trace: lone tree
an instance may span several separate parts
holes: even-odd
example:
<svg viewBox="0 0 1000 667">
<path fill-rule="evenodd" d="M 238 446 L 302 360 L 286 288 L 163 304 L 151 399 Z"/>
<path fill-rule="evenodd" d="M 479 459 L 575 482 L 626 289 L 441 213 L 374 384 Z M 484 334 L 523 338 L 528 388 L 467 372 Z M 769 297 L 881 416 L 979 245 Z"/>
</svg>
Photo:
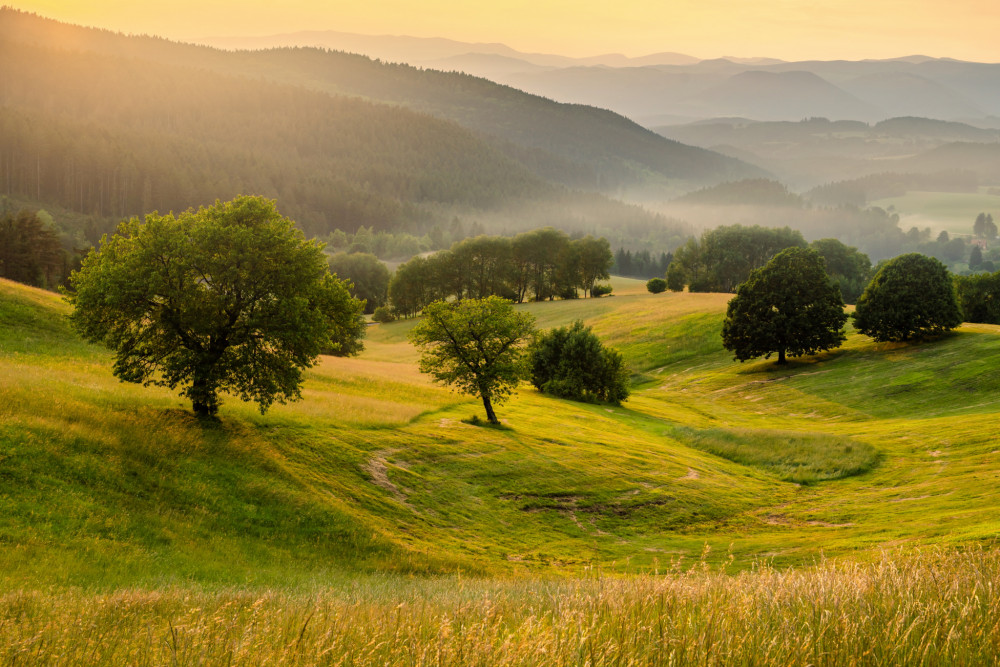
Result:
<svg viewBox="0 0 1000 667">
<path fill-rule="evenodd" d="M 799 356 L 839 347 L 845 338 L 843 327 L 847 320 L 839 287 L 828 277 L 821 257 L 815 250 L 795 247 L 779 252 L 762 268 L 751 271 L 749 278 L 738 286 L 736 295 L 729 303 L 722 331 L 723 344 L 740 362 L 763 356 L 768 359 L 773 352 L 778 355 L 777 364 L 785 364 L 787 356 Z"/>
<path fill-rule="evenodd" d="M 629 375 L 620 353 L 605 347 L 594 333 L 579 320 L 571 326 L 554 329 L 541 335 L 531 347 L 531 382 L 540 391 L 565 398 L 589 402 L 602 401 L 618 405 L 629 397 Z"/>
<path fill-rule="evenodd" d="M 962 321 L 962 315 L 957 302 L 953 283 L 946 267 L 937 259 L 918 253 L 908 253 L 885 262 L 877 272 L 858 301 L 853 318 L 856 329 L 879 342 L 917 339 L 941 334 L 959 325 Z"/>
<path fill-rule="evenodd" d="M 420 370 L 433 376 L 436 381 L 456 387 L 458 391 L 481 397 L 489 423 L 499 424 L 492 403 L 502 403 L 522 379 L 526 379 L 528 371 L 525 345 L 534 334 L 534 318 L 529 314 L 517 312 L 508 301 L 494 295 L 482 299 L 468 299 L 455 303 L 436 301 L 423 308 L 423 319 L 409 332 L 410 341 L 424 350 L 420 362 Z"/>
<path fill-rule="evenodd" d="M 80 270 L 73 273 L 67 299 L 75 307 L 70 320 L 86 339 L 104 344 L 117 353 L 113 373 L 124 381 L 182 389 L 198 416 L 214 416 L 220 406 L 219 391 L 231 391 L 245 401 L 255 401 L 263 414 L 273 402 L 299 398 L 303 369 L 312 365 L 322 349 L 342 356 L 360 351 L 364 326 L 361 302 L 350 296 L 348 285 L 330 275 L 320 244 L 306 240 L 291 220 L 280 216 L 273 201 L 247 196 L 175 216 L 152 214 L 121 223 L 113 236 L 103 238 L 99 249 L 88 254 Z"/>
</svg>

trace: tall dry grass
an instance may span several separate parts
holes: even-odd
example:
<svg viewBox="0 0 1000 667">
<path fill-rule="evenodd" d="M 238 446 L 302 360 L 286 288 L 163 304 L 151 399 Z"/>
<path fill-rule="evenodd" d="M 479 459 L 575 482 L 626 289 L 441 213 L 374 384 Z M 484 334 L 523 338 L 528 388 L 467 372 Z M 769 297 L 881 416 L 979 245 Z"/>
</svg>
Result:
<svg viewBox="0 0 1000 667">
<path fill-rule="evenodd" d="M 666 574 L 606 578 L 595 574 L 572 580 L 484 580 L 371 577 L 330 589 L 307 592 L 268 591 L 126 590 L 103 594 L 76 592 L 10 592 L 0 597 L 0 660 L 1 664 L 224 665 L 228 664 L 335 665 L 996 665 L 1000 652 L 999 551 L 977 548 L 967 551 L 883 552 L 874 562 L 824 562 L 810 568 L 780 571 L 764 566 L 732 576 L 700 564 L 687 570 L 677 564 Z"/>
</svg>

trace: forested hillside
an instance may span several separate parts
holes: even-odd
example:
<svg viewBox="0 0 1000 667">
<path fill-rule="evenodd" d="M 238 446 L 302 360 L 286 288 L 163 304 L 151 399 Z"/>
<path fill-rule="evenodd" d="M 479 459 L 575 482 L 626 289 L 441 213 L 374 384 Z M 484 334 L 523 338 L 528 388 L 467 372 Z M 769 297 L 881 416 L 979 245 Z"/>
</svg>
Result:
<svg viewBox="0 0 1000 667">
<path fill-rule="evenodd" d="M 248 169 L 262 173 L 277 169 L 298 186 L 289 204 L 317 230 L 324 227 L 321 217 L 346 215 L 358 224 L 376 224 L 376 219 L 415 217 L 402 203 L 431 201 L 486 207 L 541 194 L 540 181 L 610 194 L 623 187 L 652 184 L 677 191 L 761 172 L 745 163 L 661 137 L 612 112 L 576 105 L 559 104 L 475 77 L 383 63 L 360 56 L 314 49 L 286 49 L 235 53 L 66 25 L 7 8 L 0 10 L 0 41 L 3 45 L 4 108 L 14 99 L 30 113 L 59 111 L 77 121 L 86 118 L 98 125 L 84 132 L 101 134 L 101 149 L 114 155 L 153 154 L 152 149 L 132 150 L 132 144 L 161 145 L 170 161 L 190 163 L 192 147 L 162 146 L 165 134 L 216 144 L 206 148 L 217 162 L 208 167 L 205 159 L 197 159 L 191 168 L 225 173 L 232 186 L 256 184 Z M 194 187 L 229 197 L 222 174 L 206 179 L 190 173 Z M 143 134 L 121 145 L 101 123 Z M 119 196 L 126 198 L 112 178 L 104 189 L 116 191 L 97 210 L 112 210 Z M 308 194 L 315 189 L 329 190 L 337 205 Z M 375 107 L 346 97 L 389 103 L 393 108 Z M 60 128 L 60 134 L 79 135 L 82 128 Z M 285 196 L 280 182 L 273 182 L 271 192 Z M 454 122 L 436 124 L 423 114 Z M 38 74 L 56 67 L 62 75 Z M 232 169 L 236 161 L 250 164 Z M 402 106 L 422 113 L 405 113 Z"/>
</svg>

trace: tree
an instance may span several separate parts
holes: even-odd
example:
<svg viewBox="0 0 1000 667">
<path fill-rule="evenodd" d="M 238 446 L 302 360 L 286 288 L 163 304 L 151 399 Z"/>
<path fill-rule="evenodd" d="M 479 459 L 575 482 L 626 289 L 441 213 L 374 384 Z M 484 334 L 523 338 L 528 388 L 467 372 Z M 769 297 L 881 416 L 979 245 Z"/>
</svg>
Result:
<svg viewBox="0 0 1000 667">
<path fill-rule="evenodd" d="M 353 296 L 365 302 L 364 312 L 368 314 L 374 313 L 377 308 L 386 305 L 388 301 L 388 290 L 391 277 L 388 267 L 373 254 L 358 252 L 356 253 L 338 253 L 332 256 L 329 260 L 330 271 L 340 279 L 348 281 L 352 284 L 351 291 Z"/>
<path fill-rule="evenodd" d="M 656 294 L 664 292 L 667 288 L 667 281 L 662 278 L 653 278 L 647 281 L 646 286 L 647 290 L 651 293 Z"/>
<path fill-rule="evenodd" d="M 971 249 L 968 263 L 970 270 L 979 270 L 983 262 L 983 256 L 981 247 L 977 244 L 974 244 Z"/>
<path fill-rule="evenodd" d="M 499 423 L 493 408 L 494 403 L 500 404 L 510 395 L 519 382 L 527 377 L 526 344 L 534 333 L 534 319 L 531 315 L 515 311 L 510 302 L 497 296 L 490 296 L 483 299 L 469 299 L 452 303 L 437 301 L 423 308 L 423 319 L 410 331 L 409 340 L 422 349 L 420 370 L 433 376 L 436 381 L 456 387 L 459 392 L 481 397 L 489 423 Z"/>
<path fill-rule="evenodd" d="M 956 276 L 955 281 L 956 296 L 965 321 L 976 323 L 1000 324 L 1000 272 L 965 276 Z"/>
<path fill-rule="evenodd" d="M 879 342 L 918 339 L 943 333 L 959 325 L 962 320 L 953 285 L 947 269 L 939 260 L 917 253 L 910 253 L 896 257 L 882 264 L 858 301 L 853 318 L 856 329 Z"/>
<path fill-rule="evenodd" d="M 576 321 L 572 326 L 554 329 L 541 335 L 531 347 L 531 381 L 537 390 L 561 397 L 588 402 L 603 401 L 618 404 L 627 399 L 629 392 L 629 375 L 620 353 L 604 347 L 596 335 L 580 321 Z"/>
<path fill-rule="evenodd" d="M 978 214 L 973 227 L 973 233 L 976 238 L 985 238 L 986 234 L 986 214 L 982 212 Z"/>
<path fill-rule="evenodd" d="M 814 241 L 808 246 L 815 250 L 823 257 L 827 274 L 840 286 L 842 297 L 849 303 L 855 302 L 860 295 L 870 279 L 872 267 L 869 257 L 852 246 L 848 246 L 836 239 L 828 238 Z"/>
<path fill-rule="evenodd" d="M 35 213 L 24 209 L 15 215 L 9 211 L 0 216 L 0 277 L 34 286 L 53 288 L 67 275 L 68 257 L 62 246 L 58 235 L 46 221 L 44 212 Z"/>
<path fill-rule="evenodd" d="M 307 240 L 290 219 L 280 216 L 272 200 L 247 196 L 175 216 L 147 215 L 144 222 L 134 218 L 119 225 L 117 232 L 86 257 L 80 270 L 73 273 L 67 299 L 75 307 L 70 317 L 76 329 L 88 340 L 103 343 L 117 353 L 113 373 L 123 381 L 183 389 L 198 416 L 212 416 L 219 410 L 219 391 L 231 391 L 245 401 L 255 401 L 263 414 L 272 403 L 299 398 L 303 369 L 312 365 L 324 348 L 342 356 L 359 352 L 364 328 L 360 302 L 350 296 L 348 285 L 329 274 L 321 245 Z"/>
<path fill-rule="evenodd" d="M 749 278 L 737 288 L 737 294 L 729 303 L 722 331 L 723 344 L 740 362 L 762 356 L 768 359 L 773 352 L 778 354 L 777 364 L 785 364 L 787 356 L 800 356 L 838 347 L 845 339 L 843 328 L 847 318 L 839 288 L 826 274 L 823 259 L 814 249 L 790 248 L 776 254 L 764 267 L 751 271 Z"/>
<path fill-rule="evenodd" d="M 611 251 L 609 242 L 604 238 L 596 239 L 588 234 L 583 238 L 570 243 L 579 249 L 579 264 L 580 286 L 584 291 L 585 296 L 589 296 L 595 281 L 600 280 L 606 280 L 610 278 L 609 270 L 614 262 L 614 257 Z"/>
</svg>

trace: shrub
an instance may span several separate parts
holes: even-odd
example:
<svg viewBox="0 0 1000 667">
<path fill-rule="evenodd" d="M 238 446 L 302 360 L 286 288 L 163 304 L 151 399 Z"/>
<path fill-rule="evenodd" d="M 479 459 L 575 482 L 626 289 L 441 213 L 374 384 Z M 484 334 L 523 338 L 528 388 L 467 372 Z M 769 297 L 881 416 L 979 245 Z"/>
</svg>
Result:
<svg viewBox="0 0 1000 667">
<path fill-rule="evenodd" d="M 397 318 L 392 308 L 387 306 L 381 306 L 376 308 L 372 317 L 373 321 L 381 323 L 389 323 L 395 321 Z"/>
<path fill-rule="evenodd" d="M 881 266 L 859 299 L 853 316 L 856 329 L 880 342 L 918 339 L 943 333 L 959 325 L 963 319 L 956 298 L 954 286 L 947 269 L 939 260 L 917 253 L 908 253 L 888 261 Z"/>
<path fill-rule="evenodd" d="M 613 290 L 612 286 L 607 284 L 594 284 L 591 290 L 591 295 L 595 298 L 611 294 Z"/>
<path fill-rule="evenodd" d="M 540 391 L 560 397 L 590 402 L 601 401 L 617 404 L 627 399 L 629 392 L 629 378 L 621 354 L 604 346 L 590 328 L 577 321 L 572 326 L 554 329 L 540 336 L 532 346 L 530 359 L 532 384 Z"/>
<path fill-rule="evenodd" d="M 1000 324 L 1000 273 L 991 273 L 956 277 L 955 282 L 956 293 L 960 307 L 966 322 Z"/>
<path fill-rule="evenodd" d="M 649 292 L 654 294 L 663 293 L 667 288 L 667 282 L 662 278 L 653 278 L 646 282 L 646 287 Z"/>
</svg>

